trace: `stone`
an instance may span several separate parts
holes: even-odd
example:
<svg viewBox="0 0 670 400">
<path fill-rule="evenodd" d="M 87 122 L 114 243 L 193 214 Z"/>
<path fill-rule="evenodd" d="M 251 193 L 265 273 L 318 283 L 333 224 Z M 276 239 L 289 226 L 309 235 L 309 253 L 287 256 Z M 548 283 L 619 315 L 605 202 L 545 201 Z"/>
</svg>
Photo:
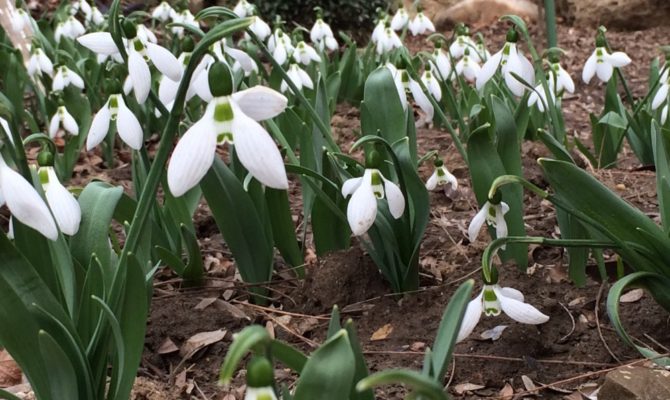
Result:
<svg viewBox="0 0 670 400">
<path fill-rule="evenodd" d="M 603 25 L 609 28 L 636 29 L 641 29 L 659 25 L 666 22 L 670 16 L 670 3 L 666 0 L 562 0 L 557 6 L 560 15 L 573 20 L 574 25 L 591 25 L 594 29 L 599 25 Z"/>
<path fill-rule="evenodd" d="M 540 14 L 538 7 L 533 1 L 527 0 L 466 0 L 455 3 L 451 7 L 439 9 L 433 17 L 433 21 L 437 29 L 443 29 L 454 25 L 460 22 L 475 26 L 485 25 L 495 21 L 504 15 L 511 14 L 519 16 L 528 21 L 535 21 L 539 18 Z"/>
<path fill-rule="evenodd" d="M 655 369 L 633 366 L 627 366 L 615 370 L 607 374 L 604 383 L 599 392 L 598 397 L 602 399 L 615 400 L 665 400 L 670 399 L 670 371 L 659 369 Z"/>
</svg>

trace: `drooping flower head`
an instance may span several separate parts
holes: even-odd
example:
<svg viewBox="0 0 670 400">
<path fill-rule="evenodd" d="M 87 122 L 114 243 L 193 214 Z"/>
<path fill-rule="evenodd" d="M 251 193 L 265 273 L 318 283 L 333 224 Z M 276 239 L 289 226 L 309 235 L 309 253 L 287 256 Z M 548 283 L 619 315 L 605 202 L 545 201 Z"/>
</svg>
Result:
<svg viewBox="0 0 670 400">
<path fill-rule="evenodd" d="M 435 28 L 433 24 L 429 18 L 425 15 L 420 6 L 416 15 L 409 23 L 408 27 L 413 36 L 422 35 L 429 33 L 435 32 Z"/>
<path fill-rule="evenodd" d="M 86 147 L 88 152 L 104 140 L 109 130 L 110 122 L 116 122 L 116 130 L 123 141 L 130 147 L 135 150 L 139 150 L 143 142 L 143 133 L 141 125 L 131 110 L 126 105 L 120 90 L 117 93 L 110 95 L 107 101 L 94 117 L 87 136 Z"/>
<path fill-rule="evenodd" d="M 288 69 L 287 74 L 293 84 L 301 91 L 304 87 L 309 89 L 313 89 L 313 84 L 312 80 L 308 74 L 296 63 L 292 63 Z M 280 88 L 281 92 L 286 92 L 289 88 L 287 81 L 282 81 Z"/>
<path fill-rule="evenodd" d="M 497 272 L 495 268 L 492 271 L 492 282 L 485 282 L 481 292 L 477 297 L 470 301 L 466 309 L 457 338 L 457 343 L 466 339 L 472 332 L 478 323 L 482 314 L 489 316 L 498 316 L 503 312 L 508 316 L 519 323 L 535 325 L 545 323 L 550 318 L 531 305 L 524 302 L 524 296 L 519 290 L 509 287 L 501 287 L 498 283 Z"/>
<path fill-rule="evenodd" d="M 535 80 L 533 67 L 529 60 L 517 50 L 518 34 L 514 28 L 510 28 L 507 34 L 506 41 L 502 49 L 493 55 L 485 62 L 477 76 L 476 83 L 477 90 L 481 90 L 484 86 L 494 75 L 499 69 L 506 85 L 514 95 L 519 97 L 523 95 L 525 88 L 524 84 L 517 79 L 514 75 L 521 77 L 527 84 L 533 85 Z"/>
<path fill-rule="evenodd" d="M 252 357 L 247 366 L 247 389 L 245 395 L 244 400 L 278 400 L 273 388 L 274 381 L 272 365 L 266 357 L 259 356 Z"/>
<path fill-rule="evenodd" d="M 623 52 L 616 52 L 610 53 L 607 48 L 607 43 L 604 34 L 605 31 L 604 27 L 600 27 L 596 36 L 596 48 L 586 62 L 582 74 L 583 81 L 588 84 L 595 74 L 601 82 L 608 82 L 613 74 L 614 68 L 620 68 L 629 64 L 632 60 Z"/>
<path fill-rule="evenodd" d="M 439 186 L 446 185 L 450 185 L 452 190 L 456 190 L 458 187 L 458 182 L 455 176 L 449 172 L 444 163 L 442 159 L 436 157 L 434 161 L 434 172 L 427 181 L 425 185 L 427 190 L 433 191 Z"/>
<path fill-rule="evenodd" d="M 86 33 L 86 29 L 75 17 L 71 15 L 65 21 L 58 23 L 54 32 L 54 36 L 58 44 L 61 40 L 64 37 L 74 40 Z"/>
<path fill-rule="evenodd" d="M 396 31 L 399 31 L 403 29 L 408 25 L 409 21 L 409 15 L 407 11 L 404 7 L 399 7 L 391 20 L 391 28 Z"/>
<path fill-rule="evenodd" d="M 326 49 L 333 51 L 338 48 L 338 43 L 334 36 L 331 28 L 323 19 L 322 11 L 320 7 L 315 7 L 315 9 L 317 16 L 316 20 L 310 31 L 310 40 L 320 51 L 324 51 Z"/>
<path fill-rule="evenodd" d="M 79 126 L 74 118 L 63 104 L 60 104 L 55 113 L 52 117 L 50 121 L 49 128 L 49 135 L 52 139 L 56 137 L 60 136 L 61 129 L 74 136 L 78 135 L 79 131 Z"/>
<path fill-rule="evenodd" d="M 470 56 L 471 51 L 468 47 L 464 52 L 463 57 L 456 63 L 455 70 L 456 74 L 452 78 L 452 80 L 456 78 L 456 76 L 463 76 L 467 81 L 472 83 L 476 81 L 477 77 L 481 70 L 480 66 L 476 59 Z"/>
<path fill-rule="evenodd" d="M 437 79 L 433 73 L 431 63 L 425 63 L 425 69 L 421 77 L 421 80 L 431 94 L 434 96 L 437 101 L 440 101 L 442 97 L 442 93 L 440 84 Z"/>
<path fill-rule="evenodd" d="M 387 63 L 384 67 L 388 69 L 393 77 L 400 100 L 404 110 L 407 110 L 408 105 L 407 98 L 407 93 L 410 92 L 414 100 L 421 110 L 425 115 L 425 121 L 429 123 L 433 120 L 434 114 L 434 108 L 429 99 L 423 91 L 419 83 L 412 79 L 406 69 L 402 68 L 398 69 L 392 63 Z"/>
<path fill-rule="evenodd" d="M 84 89 L 84 82 L 80 75 L 73 71 L 65 65 L 62 65 L 57 68 L 56 73 L 53 79 L 52 84 L 52 91 L 63 91 L 65 87 L 69 86 L 71 85 L 80 89 Z"/>
<path fill-rule="evenodd" d="M 472 220 L 468 228 L 468 237 L 471 243 L 475 241 L 482 227 L 485 223 L 496 229 L 496 238 L 501 238 L 506 237 L 508 233 L 507 224 L 504 216 L 509 211 L 509 207 L 505 202 L 501 201 L 501 196 L 498 191 L 494 199 L 490 199 L 484 203 L 479 211 Z"/>
<path fill-rule="evenodd" d="M 434 72 L 442 81 L 446 81 L 449 79 L 452 69 L 451 61 L 448 54 L 446 53 L 442 47 L 442 40 L 437 40 L 434 44 L 434 49 L 432 53 L 432 63 L 437 68 L 433 68 Z"/>
<path fill-rule="evenodd" d="M 255 179 L 266 186 L 277 189 L 288 189 L 288 182 L 282 157 L 276 145 L 266 130 L 257 122 L 274 117 L 284 110 L 288 101 L 282 94 L 260 85 L 233 94 L 233 80 L 228 66 L 221 62 L 215 62 L 208 70 L 209 87 L 213 96 L 202 118 L 192 125 L 176 145 L 167 169 L 167 180 L 170 191 L 176 196 L 181 196 L 199 183 L 214 162 L 217 144 L 232 144 L 241 163 Z"/>
<path fill-rule="evenodd" d="M 250 15 L 253 15 L 255 9 L 254 5 L 250 4 L 247 0 L 240 0 L 233 9 L 233 12 L 240 18 L 244 18 Z"/>
<path fill-rule="evenodd" d="M 53 74 L 53 64 L 46 54 L 42 48 L 34 44 L 31 46 L 30 57 L 28 61 L 27 70 L 30 76 L 34 78 L 43 74 L 50 76 L 54 75 Z"/>
<path fill-rule="evenodd" d="M 355 236 L 364 235 L 374 223 L 377 213 L 377 201 L 386 198 L 391 215 L 397 219 L 401 217 L 405 207 L 405 199 L 399 187 L 391 181 L 385 178 L 376 167 L 379 163 L 379 153 L 373 150 L 368 155 L 366 161 L 366 168 L 362 177 L 348 179 L 343 183 L 341 191 L 343 197 L 351 197 L 347 209 L 347 217 L 350 228 Z"/>
<path fill-rule="evenodd" d="M 38 177 L 46 198 L 47 203 L 61 232 L 67 235 L 75 235 L 79 229 L 81 218 L 81 210 L 79 204 L 71 192 L 64 187 L 58 178 L 53 165 L 53 156 L 51 152 L 43 150 L 38 154 L 37 160 L 39 166 L 38 173 Z"/>
<path fill-rule="evenodd" d="M 177 13 L 170 5 L 167 1 L 162 1 L 158 6 L 154 8 L 150 16 L 155 19 L 164 23 L 171 19 L 175 18 Z"/>
</svg>

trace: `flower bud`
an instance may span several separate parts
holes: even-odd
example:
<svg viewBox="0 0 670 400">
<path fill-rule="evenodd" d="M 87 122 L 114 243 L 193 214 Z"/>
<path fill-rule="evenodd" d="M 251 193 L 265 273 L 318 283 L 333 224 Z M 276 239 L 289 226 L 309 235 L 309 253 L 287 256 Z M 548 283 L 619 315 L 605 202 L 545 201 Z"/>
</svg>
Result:
<svg viewBox="0 0 670 400">
<path fill-rule="evenodd" d="M 273 386 L 273 368 L 270 362 L 264 356 L 254 356 L 249 362 L 247 368 L 247 385 L 252 388 L 269 387 Z"/>
<path fill-rule="evenodd" d="M 228 96 L 232 94 L 233 90 L 233 78 L 230 69 L 225 63 L 216 61 L 209 69 L 208 78 L 211 93 L 215 97 Z"/>
</svg>

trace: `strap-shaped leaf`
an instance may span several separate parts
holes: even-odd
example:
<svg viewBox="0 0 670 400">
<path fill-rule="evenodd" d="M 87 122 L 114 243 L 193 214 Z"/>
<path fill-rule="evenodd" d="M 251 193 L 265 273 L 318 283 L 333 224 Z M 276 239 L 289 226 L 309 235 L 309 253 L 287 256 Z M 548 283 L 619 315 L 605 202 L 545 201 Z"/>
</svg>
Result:
<svg viewBox="0 0 670 400">
<path fill-rule="evenodd" d="M 661 357 L 659 353 L 649 348 L 635 344 L 633 340 L 628 334 L 623 326 L 619 312 L 619 300 L 626 288 L 631 285 L 637 284 L 650 289 L 652 294 L 657 295 L 664 296 L 666 310 L 670 303 L 668 300 L 667 289 L 670 285 L 670 280 L 665 276 L 653 273 L 645 272 L 635 272 L 624 277 L 619 280 L 613 285 L 609 291 L 607 299 L 607 309 L 608 315 L 615 329 L 622 339 L 629 345 L 636 348 L 642 355 L 653 360 L 656 363 L 663 366 L 670 366 L 670 358 L 665 356 Z"/>
<path fill-rule="evenodd" d="M 49 387 L 51 394 L 50 398 L 74 399 L 81 398 L 82 394 L 79 393 L 77 384 L 78 376 L 73 365 L 65 352 L 52 336 L 44 330 L 40 330 L 38 334 L 40 352 L 42 353 L 45 362 L 49 369 Z"/>
<path fill-rule="evenodd" d="M 438 381 L 443 381 L 448 366 L 450 362 L 464 313 L 470 300 L 471 295 L 475 282 L 471 279 L 461 284 L 451 298 L 443 314 L 436 336 L 432 351 L 431 359 L 432 365 L 431 371 L 436 375 L 431 376 Z"/>
<path fill-rule="evenodd" d="M 241 183 L 224 162 L 217 158 L 200 185 L 217 224 L 226 242 L 232 253 L 241 275 L 245 282 L 254 283 L 266 282 L 271 278 L 273 263 L 273 247 L 266 235 L 262 220 L 249 194 L 244 189 Z"/>
<path fill-rule="evenodd" d="M 442 386 L 435 381 L 417 372 L 409 370 L 392 369 L 382 371 L 374 374 L 361 381 L 357 385 L 357 390 L 367 390 L 379 385 L 390 384 L 403 384 L 411 388 L 415 394 L 430 400 L 446 400 L 450 397 L 442 390 Z"/>
<path fill-rule="evenodd" d="M 246 353 L 260 345 L 269 343 L 272 339 L 264 328 L 258 325 L 253 325 L 245 328 L 234 336 L 234 339 L 228 351 L 221 367 L 219 379 L 222 384 L 229 384 L 238 365 Z"/>
<path fill-rule="evenodd" d="M 656 174 L 657 195 L 663 230 L 667 236 L 670 232 L 670 159 L 668 155 L 668 142 L 661 130 L 656 121 L 653 121 L 651 127 L 651 136 Z"/>
<path fill-rule="evenodd" d="M 352 400 L 374 400 L 374 394 L 371 389 L 360 391 L 356 390 L 355 384 L 365 378 L 369 375 L 369 371 L 367 367 L 363 353 L 354 324 L 352 319 L 348 319 L 345 324 L 345 328 L 349 336 L 349 340 L 355 360 L 354 385 L 352 386 L 349 399 Z"/>
<path fill-rule="evenodd" d="M 367 116 L 369 117 L 369 123 L 366 128 L 364 125 L 363 116 L 361 114 L 361 122 L 364 134 L 369 135 L 375 135 L 378 133 L 390 143 L 394 143 L 406 136 L 406 114 L 402 107 L 394 79 L 388 68 L 380 67 L 371 73 L 368 77 L 365 83 L 364 94 L 364 100 L 365 108 L 370 111 Z"/>
<path fill-rule="evenodd" d="M 281 254 L 287 264 L 289 264 L 300 277 L 304 277 L 304 261 L 302 252 L 296 236 L 296 229 L 293 222 L 287 190 L 278 190 L 270 188 L 265 188 L 265 197 L 272 230 L 272 234 L 275 245 Z"/>
<path fill-rule="evenodd" d="M 294 396 L 294 400 L 341 400 L 343 393 L 350 393 L 353 383 L 354 371 L 351 367 L 355 362 L 348 335 L 347 330 L 341 330 L 329 339 L 313 353 L 305 365 L 298 381 Z"/>
</svg>

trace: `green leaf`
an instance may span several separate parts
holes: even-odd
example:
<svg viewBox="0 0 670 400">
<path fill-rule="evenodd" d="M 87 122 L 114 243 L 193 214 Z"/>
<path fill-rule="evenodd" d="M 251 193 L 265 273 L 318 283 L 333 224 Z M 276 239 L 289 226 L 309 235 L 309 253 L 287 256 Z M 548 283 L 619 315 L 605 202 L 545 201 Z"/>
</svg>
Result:
<svg viewBox="0 0 670 400">
<path fill-rule="evenodd" d="M 364 379 L 357 384 L 356 388 L 360 391 L 370 389 L 377 386 L 388 384 L 403 384 L 410 387 L 417 394 L 431 400 L 448 400 L 447 394 L 442 390 L 442 386 L 435 381 L 414 371 L 395 369 L 381 371 Z"/>
<path fill-rule="evenodd" d="M 44 330 L 40 330 L 38 335 L 40 350 L 44 358 L 45 365 L 49 367 L 49 382 L 51 394 L 50 398 L 75 399 L 80 398 L 77 382 L 78 374 L 65 352 L 51 335 Z"/>
<path fill-rule="evenodd" d="M 265 232 L 261 217 L 250 195 L 244 189 L 241 183 L 224 162 L 217 158 L 209 171 L 200 184 L 216 222 L 234 258 L 240 273 L 245 282 L 254 283 L 266 282 L 271 278 L 273 266 L 273 247 Z M 258 292 L 263 291 L 259 287 Z"/>
<path fill-rule="evenodd" d="M 275 245 L 280 252 L 286 263 L 293 267 L 299 277 L 304 277 L 304 263 L 303 254 L 297 239 L 289 202 L 288 194 L 286 190 L 278 190 L 270 188 L 265 188 L 265 197 Z"/>
<path fill-rule="evenodd" d="M 351 347 L 355 360 L 354 385 L 352 386 L 349 399 L 352 400 L 374 400 L 374 394 L 372 390 L 357 391 L 355 385 L 355 384 L 369 375 L 369 371 L 367 367 L 361 346 L 354 325 L 353 320 L 349 319 L 345 324 L 345 328 L 348 334 Z"/>
<path fill-rule="evenodd" d="M 394 143 L 406 136 L 406 122 L 405 111 L 403 110 L 394 79 L 387 67 L 379 67 L 369 75 L 365 83 L 364 94 L 364 102 L 366 109 L 370 111 L 367 129 L 362 132 L 367 135 L 377 135 L 377 132 L 390 143 Z M 364 125 L 363 116 L 361 114 L 361 124 Z"/>
<path fill-rule="evenodd" d="M 180 230 L 188 255 L 188 263 L 185 267 L 181 276 L 189 285 L 197 285 L 201 283 L 205 274 L 202 255 L 201 254 L 199 245 L 195 235 L 187 226 L 182 224 Z"/>
<path fill-rule="evenodd" d="M 461 284 L 451 298 L 444 312 L 437 332 L 430 359 L 432 363 L 431 370 L 435 375 L 431 376 L 438 381 L 443 380 L 452 357 L 454 348 L 463 317 L 471 296 L 474 285 L 474 281 L 471 279 Z"/>
<path fill-rule="evenodd" d="M 656 169 L 656 181 L 659 209 L 661 216 L 662 226 L 666 235 L 670 234 L 670 160 L 668 156 L 668 142 L 663 134 L 660 126 L 654 121 L 651 126 L 651 136 L 654 158 L 654 162 Z"/>
<path fill-rule="evenodd" d="M 339 307 L 336 305 L 334 305 L 331 314 L 326 338 L 329 338 L 333 336 L 341 330 L 342 328 L 340 320 L 340 316 Z"/>
<path fill-rule="evenodd" d="M 329 339 L 313 353 L 305 365 L 303 371 L 298 380 L 294 396 L 294 400 L 342 400 L 342 393 L 349 393 L 353 385 L 354 369 L 351 368 L 355 360 L 346 330 L 341 330 Z"/>
<path fill-rule="evenodd" d="M 270 343 L 270 351 L 273 357 L 277 359 L 299 374 L 301 373 L 308 359 L 303 353 L 289 345 L 275 339 Z"/>
<path fill-rule="evenodd" d="M 602 117 L 598 121 L 599 124 L 603 124 L 618 129 L 625 129 L 627 126 L 627 121 L 620 115 L 614 111 L 609 111 Z"/>
<path fill-rule="evenodd" d="M 79 202 L 82 213 L 81 224 L 78 232 L 69 243 L 73 257 L 81 265 L 88 265 L 91 255 L 95 254 L 99 258 L 104 270 L 110 269 L 115 259 L 109 245 L 109 231 L 114 210 L 123 193 L 123 189 L 119 187 L 114 187 L 102 182 L 92 182 L 87 185 L 79 196 Z"/>
<path fill-rule="evenodd" d="M 662 366 L 670 366 L 670 359 L 666 356 L 661 357 L 659 353 L 647 347 L 636 345 L 632 338 L 628 335 L 621 321 L 619 311 L 620 298 L 627 287 L 636 283 L 646 286 L 650 284 L 655 284 L 655 290 L 652 289 L 652 294 L 661 294 L 663 291 L 667 299 L 667 288 L 670 284 L 670 279 L 666 276 L 656 274 L 647 272 L 635 272 L 624 277 L 619 280 L 613 285 L 609 291 L 607 299 L 607 310 L 610 321 L 621 338 L 629 345 L 636 348 L 643 356 L 653 360 L 653 362 Z"/>
<path fill-rule="evenodd" d="M 227 353 L 220 370 L 219 381 L 223 384 L 229 384 L 237 367 L 244 356 L 254 348 L 261 345 L 270 343 L 271 339 L 268 333 L 263 327 L 257 325 L 253 325 L 245 328 L 234 336 L 234 339 Z"/>
</svg>

